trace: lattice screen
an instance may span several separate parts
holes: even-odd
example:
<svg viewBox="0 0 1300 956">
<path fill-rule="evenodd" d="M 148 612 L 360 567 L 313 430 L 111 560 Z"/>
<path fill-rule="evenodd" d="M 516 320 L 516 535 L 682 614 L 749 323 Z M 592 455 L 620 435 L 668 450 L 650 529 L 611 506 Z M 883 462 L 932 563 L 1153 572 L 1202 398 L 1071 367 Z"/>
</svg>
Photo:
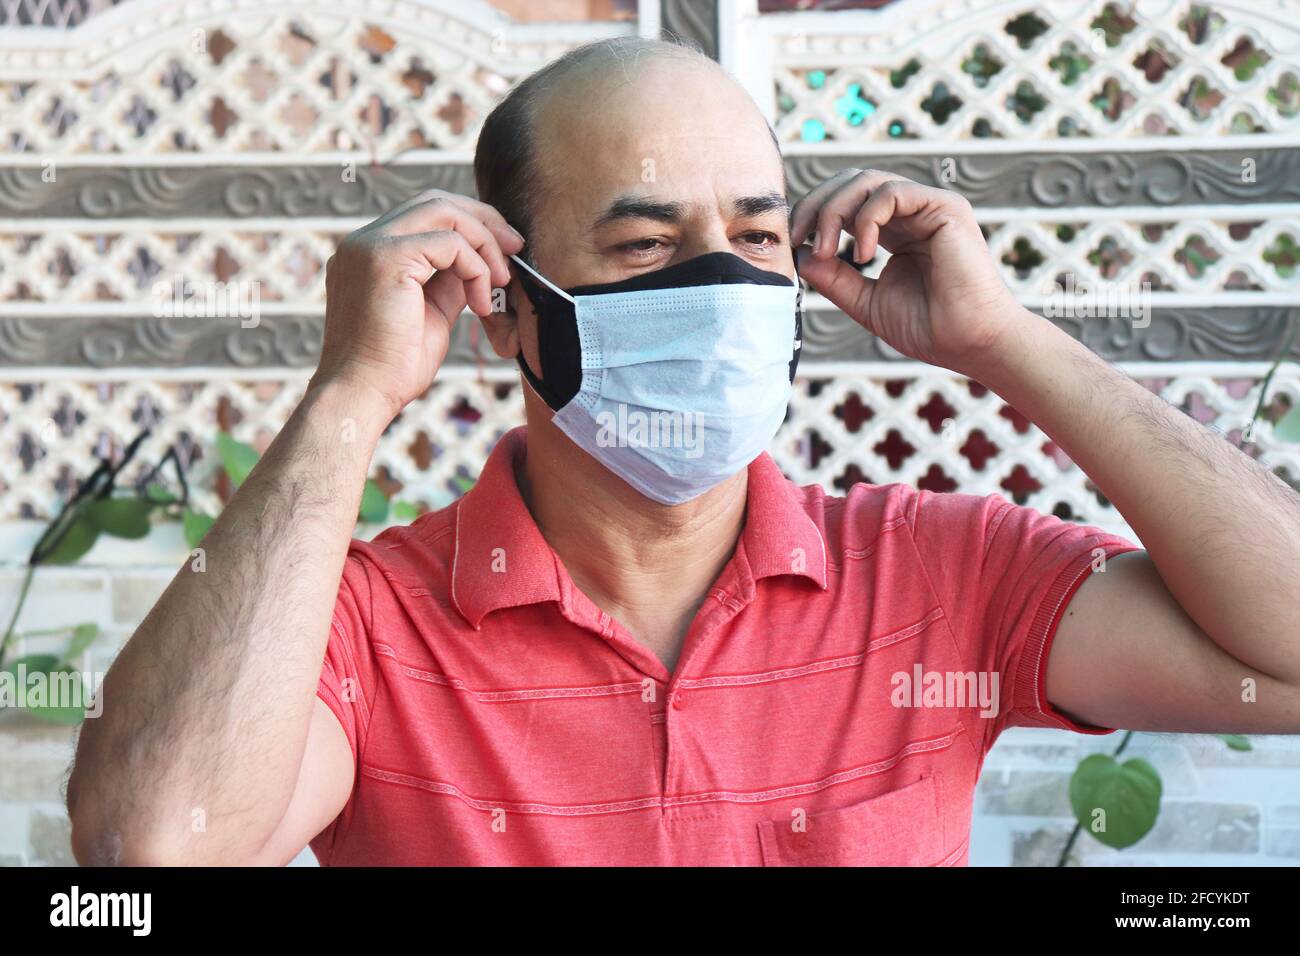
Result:
<svg viewBox="0 0 1300 956">
<path fill-rule="evenodd" d="M 1283 2 L 1224 0 L 1210 5 L 1162 0 L 1137 4 L 1101 0 L 1033 4 L 948 2 L 899 4 L 869 33 L 843 33 L 824 18 L 825 32 L 784 31 L 774 53 L 778 132 L 785 141 L 845 143 L 864 140 L 1061 139 L 1096 137 L 1196 137 L 1295 130 L 1300 123 L 1300 75 L 1296 61 L 1296 7 Z"/>
<path fill-rule="evenodd" d="M 467 164 L 482 116 L 514 81 L 575 44 L 601 36 L 692 29 L 753 92 L 782 138 L 796 195 L 846 165 L 876 165 L 962 191 L 972 199 L 1008 285 L 1033 308 L 1063 289 L 1149 288 L 1150 327 L 1117 317 L 1059 323 L 1195 416 L 1231 435 L 1252 417 L 1260 376 L 1287 341 L 1300 303 L 1300 8 L 1295 1 L 901 0 L 875 10 L 760 15 L 754 2 L 643 2 L 641 22 L 515 23 L 480 0 L 223 0 L 30 3 L 0 0 L 0 520 L 46 516 L 100 455 L 123 447 L 143 424 L 155 427 L 142 467 L 173 441 L 188 455 L 200 497 L 213 508 L 212 439 L 218 426 L 263 445 L 293 409 L 319 343 L 324 265 L 337 238 L 425 186 L 472 190 Z M 1045 438 L 991 395 L 946 373 L 905 363 L 813 295 L 800 385 L 773 452 L 792 478 L 842 489 L 855 480 L 916 482 L 924 487 L 1002 493 L 1047 511 L 1120 528 L 1119 517 Z M 442 380 L 387 432 L 374 465 L 385 485 L 432 507 L 450 499 L 521 410 L 510 370 L 484 356 L 467 315 Z M 259 320 L 166 316 L 163 300 L 177 281 L 239 283 L 258 290 Z M 1276 440 L 1270 423 L 1300 397 L 1294 364 L 1279 372 L 1250 449 L 1291 480 L 1300 480 L 1296 446 Z"/>
</svg>

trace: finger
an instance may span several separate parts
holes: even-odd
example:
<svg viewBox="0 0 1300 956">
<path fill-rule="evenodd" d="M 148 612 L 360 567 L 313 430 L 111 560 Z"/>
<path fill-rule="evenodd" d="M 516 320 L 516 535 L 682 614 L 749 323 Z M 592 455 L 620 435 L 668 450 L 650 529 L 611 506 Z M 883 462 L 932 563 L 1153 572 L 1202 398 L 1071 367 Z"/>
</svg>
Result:
<svg viewBox="0 0 1300 956">
<path fill-rule="evenodd" d="M 817 212 L 816 223 L 818 241 L 813 253 L 820 258 L 833 257 L 838 249 L 841 233 L 852 221 L 867 198 L 890 182 L 911 182 L 891 173 L 874 170 L 866 170 L 856 177 L 840 185 L 825 201 Z"/>
<path fill-rule="evenodd" d="M 817 226 L 816 253 L 821 256 L 833 255 L 838 246 L 840 228 L 847 217 L 841 216 L 838 224 L 833 224 L 828 216 L 826 229 L 819 220 L 828 207 L 833 212 L 845 213 L 861 204 L 874 188 L 885 182 L 903 178 L 885 171 L 851 168 L 845 170 L 823 183 L 800 200 L 792 212 L 791 239 L 796 245 L 801 244 L 812 229 Z"/>
<path fill-rule="evenodd" d="M 424 286 L 425 301 L 437 315 L 445 317 L 450 321 L 461 314 L 468 305 L 465 283 L 451 271 L 443 271 L 435 274 Z"/>
<path fill-rule="evenodd" d="M 521 249 L 525 238 L 508 223 L 498 210 L 489 204 L 473 198 L 439 189 L 430 189 L 400 203 L 359 231 L 369 231 L 379 228 L 418 206 L 439 200 L 453 203 L 473 215 L 495 233 L 504 246 L 510 247 L 517 241 Z"/>
<path fill-rule="evenodd" d="M 395 206 L 365 227 L 362 232 L 390 232 L 391 225 L 398 220 L 407 221 L 413 214 L 423 225 L 417 226 L 415 232 L 431 232 L 442 227 L 424 211 L 424 207 L 443 208 L 450 206 L 465 212 L 486 227 L 506 252 L 518 252 L 524 248 L 524 237 L 517 229 L 513 229 L 495 207 L 476 199 L 439 189 L 431 189 Z M 403 224 L 402 232 L 413 232 Z"/>
<path fill-rule="evenodd" d="M 509 224 L 498 210 L 490 204 L 462 195 L 439 190 L 438 197 L 464 210 L 481 222 L 490 230 L 500 244 L 511 253 L 517 253 L 523 249 L 525 242 L 523 235 Z"/>
<path fill-rule="evenodd" d="M 406 277 L 416 280 L 423 286 L 440 272 L 453 274 L 463 285 L 467 302 L 476 315 L 483 316 L 491 313 L 491 270 L 488 264 L 464 236 L 451 229 L 384 239 L 389 254 L 403 259 L 408 270 Z"/>
<path fill-rule="evenodd" d="M 864 276 L 850 264 L 836 257 L 825 259 L 816 258 L 806 250 L 796 255 L 797 272 L 817 291 L 860 324 L 865 325 L 876 281 Z"/>
<path fill-rule="evenodd" d="M 834 176 L 815 187 L 798 200 L 790 212 L 790 234 L 792 245 L 797 246 L 802 245 L 814 224 L 817 212 L 823 201 L 845 182 L 862 173 L 861 169 L 849 168 L 841 171 Z"/>
<path fill-rule="evenodd" d="M 488 226 L 471 212 L 445 196 L 439 196 L 411 205 L 378 228 L 379 234 L 390 237 L 436 232 L 451 229 L 464 236 L 492 268 L 492 279 L 499 286 L 508 285 L 511 278 L 506 256 L 497 237 Z"/>
<path fill-rule="evenodd" d="M 494 206 L 473 198 L 457 194 L 447 194 L 451 200 L 469 211 L 487 226 L 504 246 L 509 248 L 511 252 L 517 254 L 523 247 L 525 240 L 522 234 L 508 223 L 504 217 Z M 518 248 L 514 248 L 513 242 L 518 241 Z"/>
<path fill-rule="evenodd" d="M 943 224 L 969 204 L 961 195 L 951 191 L 923 186 L 907 180 L 894 180 L 885 183 L 875 190 L 854 216 L 851 227 L 855 243 L 855 259 L 859 262 L 869 261 L 881 243 L 888 252 L 896 253 L 908 243 L 928 240 Z"/>
<path fill-rule="evenodd" d="M 420 192 L 414 196 L 400 202 L 363 227 L 359 232 L 367 232 L 379 230 L 386 224 L 415 206 L 446 195 L 442 190 L 431 189 Z"/>
<path fill-rule="evenodd" d="M 391 227 L 396 222 L 404 217 L 413 210 L 424 205 L 449 199 L 453 195 L 442 190 L 431 189 L 420 192 L 414 196 L 400 202 L 369 223 L 357 230 L 357 234 L 369 234 L 373 233 L 388 234 L 400 234 L 411 230 L 399 230 L 394 233 Z"/>
</svg>

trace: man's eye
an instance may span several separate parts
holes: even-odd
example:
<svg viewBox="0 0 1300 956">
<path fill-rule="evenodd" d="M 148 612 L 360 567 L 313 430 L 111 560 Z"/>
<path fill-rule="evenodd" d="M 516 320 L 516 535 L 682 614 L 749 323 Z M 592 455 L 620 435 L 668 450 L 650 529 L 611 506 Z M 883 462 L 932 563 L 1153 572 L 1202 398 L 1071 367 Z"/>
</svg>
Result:
<svg viewBox="0 0 1300 956">
<path fill-rule="evenodd" d="M 772 246 L 780 244 L 780 237 L 774 233 L 759 231 L 745 233 L 741 238 L 746 242 L 754 245 L 767 246 Z"/>
<path fill-rule="evenodd" d="M 644 253 L 653 252 L 662 245 L 662 241 L 656 238 L 646 238 L 622 244 L 618 247 L 620 251 L 635 253 Z"/>
</svg>

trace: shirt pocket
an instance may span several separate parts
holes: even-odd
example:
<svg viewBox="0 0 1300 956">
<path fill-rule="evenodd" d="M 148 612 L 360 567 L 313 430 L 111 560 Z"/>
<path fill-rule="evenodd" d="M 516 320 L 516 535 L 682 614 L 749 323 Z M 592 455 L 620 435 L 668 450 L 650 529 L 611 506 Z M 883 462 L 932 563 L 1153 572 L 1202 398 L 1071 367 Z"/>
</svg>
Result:
<svg viewBox="0 0 1300 956">
<path fill-rule="evenodd" d="M 929 772 L 913 783 L 843 808 L 809 815 L 802 829 L 794 830 L 790 820 L 764 820 L 758 826 L 764 866 L 934 866 L 940 864 L 944 856 L 944 839 L 940 806 L 940 782 L 938 772 Z"/>
</svg>

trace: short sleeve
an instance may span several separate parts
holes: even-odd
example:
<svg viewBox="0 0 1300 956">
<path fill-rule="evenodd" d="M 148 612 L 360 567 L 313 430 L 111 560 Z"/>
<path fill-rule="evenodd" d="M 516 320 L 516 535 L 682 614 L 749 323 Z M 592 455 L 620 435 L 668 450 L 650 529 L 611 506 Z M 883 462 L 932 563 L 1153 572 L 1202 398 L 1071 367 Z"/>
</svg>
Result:
<svg viewBox="0 0 1300 956">
<path fill-rule="evenodd" d="M 338 591 L 316 694 L 332 711 L 345 731 L 352 749 L 354 760 L 358 765 L 364 746 L 373 696 L 370 640 L 371 620 L 370 586 L 364 558 L 358 556 L 355 543 L 346 560 Z"/>
<path fill-rule="evenodd" d="M 998 674 L 998 707 L 982 724 L 983 752 L 987 752 L 1003 729 L 1010 726 L 1052 727 L 1093 734 L 1112 733 L 1113 729 L 1077 723 L 1047 701 L 1045 686 L 1047 663 L 1056 630 L 1068 603 L 1087 577 L 1114 555 L 1141 549 L 1131 541 L 1091 526 L 1063 521 L 998 497 L 920 492 L 914 498 L 910 523 L 921 558 L 968 667 L 980 674 Z"/>
<path fill-rule="evenodd" d="M 372 619 L 370 583 L 365 559 L 354 540 L 346 560 L 333 611 L 329 636 L 318 682 L 317 695 L 330 709 L 344 730 L 353 753 L 355 767 L 359 775 L 374 697 L 375 678 L 370 641 Z M 321 865 L 328 865 L 339 826 L 345 826 L 354 802 L 350 798 L 340 815 L 310 841 L 310 846 Z"/>
</svg>

